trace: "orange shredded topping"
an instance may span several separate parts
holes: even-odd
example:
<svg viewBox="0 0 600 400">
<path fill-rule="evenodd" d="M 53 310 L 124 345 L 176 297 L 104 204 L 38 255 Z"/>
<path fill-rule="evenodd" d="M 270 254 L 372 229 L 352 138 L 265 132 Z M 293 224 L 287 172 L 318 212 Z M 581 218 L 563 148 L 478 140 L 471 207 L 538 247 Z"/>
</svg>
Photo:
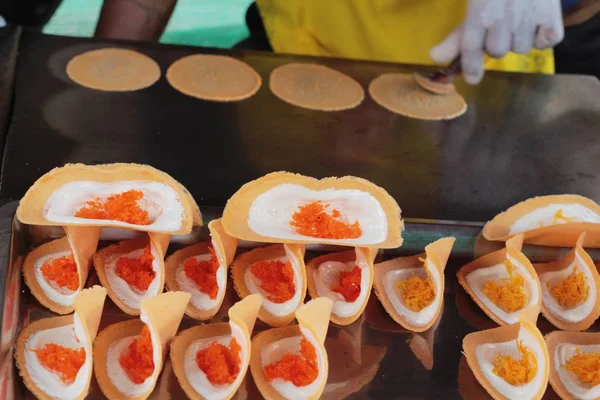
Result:
<svg viewBox="0 0 600 400">
<path fill-rule="evenodd" d="M 318 374 L 317 354 L 313 345 L 307 339 L 302 338 L 300 344 L 301 347 L 300 354 L 295 354 L 287 353 L 278 361 L 268 365 L 264 369 L 267 381 L 271 381 L 276 378 L 280 378 L 286 381 L 292 382 L 297 387 L 305 386 L 313 382 L 317 378 Z"/>
<path fill-rule="evenodd" d="M 361 290 L 361 270 L 357 265 L 350 271 L 340 271 L 338 280 L 338 284 L 332 290 L 341 294 L 347 302 L 353 302 L 357 299 L 360 294 Z"/>
<path fill-rule="evenodd" d="M 47 281 L 54 282 L 58 287 L 68 289 L 75 292 L 79 287 L 79 276 L 73 254 L 62 257 L 51 259 L 47 261 L 42 265 L 41 270 L 42 274 Z"/>
<path fill-rule="evenodd" d="M 48 343 L 41 349 L 34 350 L 41 365 L 53 372 L 59 375 L 61 380 L 66 384 L 70 384 L 74 382 L 80 369 L 85 362 L 86 356 L 84 348 L 73 349 L 52 343 Z"/>
<path fill-rule="evenodd" d="M 293 213 L 290 225 L 295 228 L 296 232 L 302 235 L 319 238 L 336 239 L 349 239 L 361 237 L 362 231 L 359 222 L 350 223 L 344 220 L 339 210 L 333 209 L 329 215 L 325 209 L 330 206 L 319 201 L 315 201 L 301 206 Z"/>
<path fill-rule="evenodd" d="M 154 371 L 153 348 L 150 331 L 146 324 L 142 329 L 139 337 L 136 338 L 129 346 L 127 351 L 123 352 L 119 358 L 119 362 L 132 382 L 136 384 L 142 384 Z"/>
<path fill-rule="evenodd" d="M 427 277 L 422 278 L 413 274 L 410 278 L 403 280 L 398 280 L 396 284 L 402 293 L 402 300 L 405 306 L 412 311 L 416 312 L 420 311 L 432 303 L 435 298 L 435 288 L 427 270 L 426 271 Z M 419 259 L 425 266 L 426 259 L 419 257 Z"/>
<path fill-rule="evenodd" d="M 574 356 L 570 358 L 564 366 L 567 370 L 576 375 L 579 381 L 589 387 L 593 387 L 600 384 L 600 352 L 590 353 L 582 353 L 579 347 L 578 347 Z"/>
<path fill-rule="evenodd" d="M 141 291 L 147 290 L 149 286 L 156 276 L 156 272 L 152 268 L 152 262 L 154 258 L 151 253 L 150 245 L 147 245 L 142 255 L 139 259 L 124 257 L 119 258 L 116 263 L 116 274 L 131 286 Z"/>
<path fill-rule="evenodd" d="M 268 293 L 267 299 L 275 303 L 282 303 L 289 300 L 294 296 L 295 292 L 294 275 L 290 262 L 285 263 L 281 261 L 259 261 L 250 267 L 252 273 L 260 282 L 260 286 L 262 290 Z"/>
<path fill-rule="evenodd" d="M 206 348 L 199 350 L 196 355 L 196 361 L 198 366 L 206 375 L 209 381 L 215 385 L 230 384 L 235 380 L 239 373 L 241 361 L 240 355 L 241 347 L 234 337 L 232 338 L 229 345 L 229 348 L 217 342 L 213 342 Z"/>
<path fill-rule="evenodd" d="M 138 201 L 143 199 L 143 192 L 138 190 L 130 190 L 128 191 L 108 196 L 104 202 L 99 198 L 87 201 L 80 209 L 75 212 L 74 217 L 90 219 L 113 220 L 139 225 L 151 225 L 148 212 L 139 206 Z"/>
<path fill-rule="evenodd" d="M 523 276 L 514 273 L 516 268 L 509 260 L 505 260 L 504 263 L 509 276 L 498 281 L 490 280 L 485 283 L 482 289 L 482 293 L 488 297 L 492 302 L 506 312 L 514 312 L 523 308 L 527 303 L 527 296 L 524 290 L 524 280 Z"/>
<path fill-rule="evenodd" d="M 552 224 L 555 224 L 559 222 L 559 220 L 561 220 L 567 222 L 572 222 L 574 219 L 574 217 L 570 217 L 564 216 L 563 211 L 562 209 L 558 209 L 555 214 L 553 218 Z"/>
<path fill-rule="evenodd" d="M 522 385 L 530 382 L 535 376 L 537 372 L 537 361 L 532 351 L 523 345 L 522 340 L 517 341 L 518 350 L 521 356 L 519 360 L 515 359 L 510 355 L 505 355 L 497 354 L 494 362 L 493 363 L 494 366 L 493 373 L 505 380 L 508 383 L 512 385 Z"/>
<path fill-rule="evenodd" d="M 211 256 L 209 260 L 203 261 L 198 261 L 195 257 L 191 257 L 185 260 L 184 265 L 184 269 L 185 275 L 195 283 L 199 290 L 208 295 L 210 299 L 215 299 L 217 296 L 219 288 L 217 282 L 216 274 L 219 267 L 219 263 L 213 248 L 209 246 L 209 251 Z"/>
<path fill-rule="evenodd" d="M 560 305 L 565 308 L 571 308 L 576 306 L 587 300 L 590 291 L 590 287 L 587 283 L 587 278 L 583 272 L 578 272 L 578 268 L 575 266 L 574 271 L 551 288 L 549 281 L 547 284 L 550 293 L 559 304 Z"/>
</svg>

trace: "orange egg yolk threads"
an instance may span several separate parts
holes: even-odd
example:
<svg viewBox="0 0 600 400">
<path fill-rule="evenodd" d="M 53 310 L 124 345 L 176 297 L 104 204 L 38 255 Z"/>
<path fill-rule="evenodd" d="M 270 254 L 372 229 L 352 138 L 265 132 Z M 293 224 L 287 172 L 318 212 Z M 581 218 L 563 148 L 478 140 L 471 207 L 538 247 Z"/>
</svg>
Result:
<svg viewBox="0 0 600 400">
<path fill-rule="evenodd" d="M 80 218 L 106 220 L 112 220 L 124 222 L 137 225 L 151 225 L 148 212 L 140 207 L 138 202 L 143 199 L 143 192 L 138 190 L 130 190 L 128 191 L 108 196 L 104 202 L 99 198 L 87 201 L 80 209 L 75 212 L 74 216 Z"/>
<path fill-rule="evenodd" d="M 338 283 L 333 289 L 333 291 L 341 294 L 347 302 L 353 302 L 357 299 L 360 294 L 361 290 L 361 280 L 362 278 L 361 273 L 361 269 L 356 265 L 352 270 L 348 271 L 340 271 Z"/>
<path fill-rule="evenodd" d="M 522 385 L 530 382 L 535 376 L 537 372 L 537 361 L 532 351 L 523 345 L 522 340 L 517 341 L 518 350 L 521 356 L 521 358 L 517 360 L 510 355 L 505 355 L 497 354 L 493 364 L 494 368 L 493 373 L 500 377 L 508 383 L 512 385 Z"/>
<path fill-rule="evenodd" d="M 267 293 L 267 299 L 275 303 L 283 303 L 291 299 L 295 295 L 294 273 L 290 263 L 285 263 L 281 261 L 259 261 L 251 265 L 250 269 L 252 273 L 260 282 L 260 288 Z"/>
<path fill-rule="evenodd" d="M 523 308 L 527 303 L 527 296 L 524 289 L 524 280 L 523 276 L 514 273 L 516 268 L 509 260 L 505 260 L 504 263 L 509 277 L 498 281 L 492 280 L 485 282 L 481 292 L 488 297 L 492 302 L 506 312 L 514 312 Z"/>
<path fill-rule="evenodd" d="M 146 291 L 151 283 L 155 279 L 156 273 L 151 266 L 154 258 L 152 254 L 150 245 L 147 245 L 142 256 L 138 259 L 125 257 L 121 257 L 117 260 L 115 271 L 117 275 L 128 283 L 132 287 L 140 291 Z"/>
<path fill-rule="evenodd" d="M 314 381 L 318 375 L 317 353 L 314 347 L 306 338 L 302 338 L 300 344 L 300 354 L 296 354 L 286 353 L 281 359 L 274 363 L 267 365 L 264 369 L 267 381 L 271 381 L 276 378 L 279 378 L 292 383 L 296 386 L 300 387 L 308 385 Z"/>
<path fill-rule="evenodd" d="M 70 384 L 74 382 L 79 371 L 85 362 L 86 357 L 85 348 L 80 348 L 76 349 L 68 348 L 52 343 L 48 343 L 41 349 L 33 350 L 36 354 L 40 364 L 49 370 L 59 375 L 60 379 L 66 384 Z"/>
<path fill-rule="evenodd" d="M 206 348 L 199 350 L 196 355 L 196 362 L 198 366 L 206 375 L 209 381 L 215 385 L 232 384 L 239 374 L 241 361 L 240 355 L 241 347 L 234 337 L 232 338 L 229 345 L 229 348 L 217 342 L 213 342 Z"/>
<path fill-rule="evenodd" d="M 590 287 L 587 283 L 587 278 L 583 272 L 579 272 L 576 266 L 573 271 L 573 272 L 553 286 L 551 286 L 549 282 L 546 284 L 552 296 L 562 308 L 572 308 L 584 302 L 588 298 Z"/>
<path fill-rule="evenodd" d="M 186 276 L 195 283 L 200 291 L 208 295 L 210 299 L 216 299 L 219 289 L 216 274 L 219 267 L 219 262 L 213 248 L 209 247 L 210 256 L 211 256 L 209 260 L 199 261 L 194 257 L 190 257 L 184 261 L 184 271 Z"/>
<path fill-rule="evenodd" d="M 582 353 L 578 347 L 574 356 L 570 358 L 564 366 L 564 368 L 575 375 L 579 381 L 587 387 L 593 387 L 600 384 L 600 352 L 590 353 Z"/>
<path fill-rule="evenodd" d="M 564 221 L 565 223 L 572 222 L 574 219 L 574 217 L 568 217 L 563 214 L 563 210 L 562 209 L 558 209 L 555 214 L 553 218 L 552 224 L 556 224 L 560 222 L 560 221 Z"/>
<path fill-rule="evenodd" d="M 119 363 L 124 370 L 131 381 L 136 384 L 142 384 L 154 371 L 153 348 L 150 331 L 146 324 L 142 329 L 139 337 L 138 337 L 129 345 L 128 350 L 124 351 L 119 358 Z"/>
<path fill-rule="evenodd" d="M 435 288 L 427 270 L 425 269 L 426 273 L 426 277 L 424 278 L 414 275 L 404 280 L 398 280 L 396 284 L 402 295 L 402 303 L 410 310 L 416 312 L 420 311 L 432 303 L 435 298 Z M 420 258 L 418 259 L 425 265 L 427 259 Z"/>
<path fill-rule="evenodd" d="M 77 290 L 79 287 L 79 276 L 73 254 L 62 257 L 50 259 L 43 264 L 41 268 L 41 272 L 43 276 L 48 282 L 52 282 L 60 288 L 67 289 L 73 291 Z"/>
<path fill-rule="evenodd" d="M 350 223 L 344 220 L 339 210 L 333 209 L 329 215 L 326 209 L 330 206 L 319 201 L 315 201 L 301 206 L 292 214 L 292 219 L 290 223 L 297 233 L 306 236 L 330 239 L 349 239 L 361 237 L 362 231 L 359 222 Z"/>
</svg>

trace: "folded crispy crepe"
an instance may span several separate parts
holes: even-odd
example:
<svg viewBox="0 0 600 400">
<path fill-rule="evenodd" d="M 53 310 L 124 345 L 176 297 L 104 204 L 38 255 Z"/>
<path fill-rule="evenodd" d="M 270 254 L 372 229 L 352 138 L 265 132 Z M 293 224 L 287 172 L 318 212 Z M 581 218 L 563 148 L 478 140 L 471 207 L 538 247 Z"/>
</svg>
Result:
<svg viewBox="0 0 600 400">
<path fill-rule="evenodd" d="M 444 287 L 444 271 L 454 243 L 454 236 L 437 240 L 425 247 L 425 252 L 416 256 L 395 258 L 391 260 L 376 264 L 374 268 L 375 272 L 374 285 L 376 294 L 388 314 L 399 324 L 406 329 L 415 332 L 424 332 L 433 326 L 443 307 Z"/>
<path fill-rule="evenodd" d="M 460 268 L 456 275 L 460 284 L 476 303 L 492 320 L 501 325 L 510 325 L 519 322 L 519 313 L 526 308 L 530 308 L 540 310 L 542 299 L 541 286 L 536 273 L 531 263 L 521 251 L 524 235 L 520 234 L 507 241 L 505 248 L 481 257 Z"/>
<path fill-rule="evenodd" d="M 262 306 L 258 316 L 260 320 L 271 326 L 283 326 L 289 324 L 294 318 L 294 313 L 303 303 L 306 293 L 306 273 L 304 263 L 305 246 L 295 244 L 285 244 L 253 249 L 239 256 L 232 264 L 232 275 L 235 290 L 241 299 L 253 293 L 259 293 L 263 298 Z"/>
<path fill-rule="evenodd" d="M 547 386 L 550 367 L 548 353 L 543 336 L 536 326 L 536 321 L 539 311 L 535 307 L 524 310 L 519 316 L 519 322 L 515 324 L 468 334 L 463 341 L 463 350 L 470 368 L 478 381 L 494 399 L 518 398 L 541 399 L 545 392 Z"/>
<path fill-rule="evenodd" d="M 23 329 L 18 338 L 15 356 L 17 366 L 27 388 L 39 399 L 83 399 L 87 396 L 92 375 L 93 355 L 92 347 L 98 328 L 106 295 L 106 290 L 98 285 L 78 292 L 73 302 L 74 314 L 44 319 L 33 322 Z"/>
<path fill-rule="evenodd" d="M 215 323 L 193 327 L 182 332 L 174 338 L 171 344 L 170 357 L 174 372 L 181 386 L 190 399 L 200 399 L 221 400 L 233 398 L 244 379 L 250 361 L 252 332 L 256 318 L 262 302 L 262 297 L 256 293 L 241 300 L 229 309 L 229 323 Z M 217 357 L 213 355 L 222 353 L 223 357 Z M 200 363 L 197 359 L 201 354 Z"/>
<path fill-rule="evenodd" d="M 163 366 L 171 339 L 176 333 L 190 298 L 189 293 L 181 292 L 168 292 L 143 300 L 141 306 L 141 314 L 140 319 L 129 320 L 110 325 L 101 332 L 94 343 L 94 372 L 100 388 L 105 396 L 110 399 L 132 399 L 141 400 L 145 399 L 152 393 Z"/>
<path fill-rule="evenodd" d="M 251 373 L 258 388 L 264 398 L 279 400 L 292 397 L 297 397 L 300 390 L 305 399 L 318 399 L 322 393 L 327 381 L 328 371 L 328 356 L 323 344 L 326 338 L 332 305 L 332 300 L 325 298 L 318 298 L 310 301 L 296 311 L 296 318 L 299 324 L 264 331 L 255 336 L 252 341 L 252 351 L 250 365 Z M 312 371 L 312 379 L 299 386 L 293 382 L 298 379 L 297 375 L 288 377 L 291 381 L 278 376 L 286 373 L 286 360 L 281 360 L 286 356 L 294 358 L 299 357 L 298 361 L 304 364 L 307 372 Z"/>
<path fill-rule="evenodd" d="M 154 233 L 148 233 L 148 237 L 121 242 L 102 249 L 94 255 L 93 261 L 97 276 L 102 284 L 107 290 L 110 298 L 121 310 L 130 315 L 139 315 L 141 302 L 145 299 L 153 297 L 163 292 L 165 277 L 164 257 L 170 240 L 170 235 Z"/>
<path fill-rule="evenodd" d="M 186 310 L 186 314 L 194 319 L 205 320 L 210 319 L 218 312 L 223 302 L 227 285 L 228 268 L 234 257 L 237 249 L 238 240 L 226 234 L 222 228 L 221 219 L 211 221 L 208 225 L 212 240 L 196 244 L 177 251 L 167 258 L 165 262 L 166 274 L 166 285 L 169 291 L 186 291 L 192 295 L 191 300 Z M 195 276 L 200 285 L 193 280 L 189 276 Z"/>
<path fill-rule="evenodd" d="M 308 284 L 308 290 L 311 298 L 326 297 L 330 298 L 334 303 L 331 316 L 331 321 L 339 325 L 349 325 L 358 319 L 366 307 L 370 296 L 373 283 L 373 261 L 377 253 L 377 249 L 356 247 L 354 250 L 327 254 L 313 259 L 306 266 L 306 272 Z"/>
<path fill-rule="evenodd" d="M 61 168 L 56 168 L 39 178 L 23 197 L 17 210 L 17 218 L 23 223 L 32 225 L 67 226 L 91 226 L 116 227 L 141 231 L 175 234 L 189 234 L 193 226 L 202 224 L 201 214 L 197 205 L 188 191 L 178 182 L 166 173 L 145 165 L 119 163 L 91 166 L 80 164 L 69 164 Z"/>
<path fill-rule="evenodd" d="M 591 257 L 582 247 L 586 234 L 582 233 L 575 247 L 562 259 L 548 263 L 533 264 L 540 281 L 542 292 L 542 302 L 541 311 L 545 318 L 561 330 L 574 331 L 581 331 L 586 330 L 600 317 L 600 298 L 599 294 L 600 282 L 600 277 Z"/>
<path fill-rule="evenodd" d="M 483 234 L 486 239 L 494 241 L 505 241 L 519 233 L 523 234 L 525 243 L 529 243 L 547 246 L 553 246 L 574 247 L 581 233 L 587 232 L 583 247 L 600 247 L 600 206 L 595 202 L 587 198 L 576 195 L 551 195 L 532 198 L 521 202 L 499 214 L 486 224 L 483 230 Z"/>
<path fill-rule="evenodd" d="M 274 172 L 248 183 L 241 187 L 228 201 L 223 216 L 223 225 L 226 232 L 236 238 L 253 241 L 275 243 L 321 243 L 348 246 L 359 246 L 385 248 L 396 248 L 402 244 L 403 222 L 400 217 L 400 208 L 394 199 L 382 188 L 364 179 L 351 177 L 317 179 L 286 172 Z"/>
<path fill-rule="evenodd" d="M 72 312 L 74 300 L 84 287 L 92 264 L 92 258 L 97 248 L 100 229 L 96 227 L 82 227 L 73 226 L 64 228 L 65 236 L 42 245 L 33 250 L 26 256 L 23 267 L 24 279 L 34 297 L 43 305 L 58 314 L 67 314 Z"/>
</svg>

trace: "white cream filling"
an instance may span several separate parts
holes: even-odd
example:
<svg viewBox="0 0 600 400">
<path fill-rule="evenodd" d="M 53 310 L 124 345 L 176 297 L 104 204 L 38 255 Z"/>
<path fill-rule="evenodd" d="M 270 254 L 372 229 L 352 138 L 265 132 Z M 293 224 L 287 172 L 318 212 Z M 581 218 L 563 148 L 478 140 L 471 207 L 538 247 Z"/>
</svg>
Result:
<svg viewBox="0 0 600 400">
<path fill-rule="evenodd" d="M 360 251 L 356 248 L 356 261 L 345 263 L 334 261 L 327 261 L 319 265 L 319 267 L 312 272 L 317 292 L 319 297 L 327 297 L 333 301 L 332 313 L 342 318 L 351 317 L 357 313 L 366 300 L 369 291 L 370 271 L 368 262 Z M 346 301 L 343 295 L 332 290 L 338 284 L 340 272 L 347 272 L 352 270 L 357 265 L 361 270 L 361 278 L 360 291 L 359 295 L 355 301 L 351 302 Z"/>
<path fill-rule="evenodd" d="M 290 299 L 282 303 L 275 303 L 268 299 L 269 294 L 260 288 L 260 281 L 251 271 L 250 266 L 245 270 L 244 275 L 245 283 L 251 294 L 258 293 L 263 297 L 262 307 L 270 313 L 278 317 L 289 315 L 297 309 L 303 299 L 301 298 L 302 278 L 299 261 L 293 252 L 285 245 L 286 256 L 265 260 L 266 261 L 280 261 L 284 263 L 290 262 L 294 274 L 293 279 L 295 290 L 294 296 Z"/>
<path fill-rule="evenodd" d="M 261 361 L 263 369 L 268 365 L 279 361 L 286 353 L 299 354 L 301 349 L 300 343 L 303 337 L 307 339 L 314 347 L 316 351 L 317 357 L 318 374 L 316 379 L 308 385 L 299 387 L 290 382 L 284 380 L 280 378 L 276 378 L 269 382 L 274 389 L 282 396 L 290 400 L 304 400 L 309 398 L 315 394 L 322 385 L 324 378 L 323 372 L 325 367 L 324 356 L 320 345 L 312 333 L 304 327 L 299 326 L 302 336 L 298 336 L 281 339 L 268 344 L 261 350 Z"/>
<path fill-rule="evenodd" d="M 580 345 L 568 343 L 561 343 L 556 347 L 554 361 L 556 370 L 563 385 L 571 395 L 577 399 L 584 400 L 592 400 L 600 398 L 600 385 L 589 387 L 583 386 L 575 374 L 573 374 L 563 367 L 576 353 L 577 347 L 583 353 L 593 353 L 600 352 L 600 344 L 596 345 Z"/>
<path fill-rule="evenodd" d="M 600 217 L 597 213 L 585 206 L 577 203 L 560 203 L 549 205 L 535 209 L 517 219 L 512 225 L 509 231 L 509 236 L 514 234 L 552 225 L 563 224 L 571 222 L 600 223 Z M 569 218 L 569 220 L 561 219 L 555 219 L 555 216 L 559 209 L 562 210 L 562 216 Z"/>
<path fill-rule="evenodd" d="M 125 337 L 114 342 L 109 347 L 106 359 L 106 366 L 109 379 L 118 390 L 128 397 L 137 397 L 143 395 L 152 389 L 161 370 L 162 366 L 162 347 L 157 334 L 153 328 L 149 323 L 149 320 L 143 309 L 140 318 L 149 328 L 152 344 L 154 368 L 153 373 L 140 384 L 135 384 L 128 376 L 126 372 L 120 364 L 119 359 L 124 352 L 128 352 L 128 348 L 131 343 L 141 335 Z"/>
<path fill-rule="evenodd" d="M 146 291 L 142 292 L 130 286 L 127 282 L 117 275 L 116 270 L 117 260 L 122 257 L 135 259 L 139 259 L 143 254 L 145 249 L 138 249 L 132 252 L 124 254 L 116 254 L 106 261 L 105 266 L 105 271 L 108 282 L 112 290 L 125 305 L 131 308 L 139 309 L 142 300 L 158 295 L 163 289 L 160 285 L 162 272 L 160 255 L 151 242 L 151 253 L 153 257 L 152 268 L 156 275 Z"/>
<path fill-rule="evenodd" d="M 71 255 L 71 250 L 52 254 L 41 257 L 35 261 L 34 266 L 35 277 L 44 294 L 53 302 L 62 306 L 71 306 L 75 297 L 80 290 L 72 291 L 66 288 L 62 288 L 58 286 L 53 282 L 48 282 L 43 275 L 41 269 L 45 262 L 55 259 Z"/>
<path fill-rule="evenodd" d="M 537 370 L 535 375 L 529 383 L 521 385 L 512 385 L 499 376 L 493 373 L 494 368 L 493 363 L 495 361 L 497 354 L 506 355 L 510 355 L 515 359 L 521 359 L 521 355 L 518 350 L 517 339 L 505 342 L 480 344 L 476 349 L 476 355 L 477 361 L 485 377 L 493 386 L 499 392 L 508 399 L 514 400 L 531 399 L 543 386 L 545 389 L 544 374 L 547 367 L 545 353 L 535 336 L 524 328 L 519 328 L 518 340 L 522 340 L 523 345 L 527 348 L 532 351 L 537 362 Z"/>
<path fill-rule="evenodd" d="M 249 210 L 248 219 L 248 227 L 256 233 L 264 236 L 292 240 L 299 240 L 318 243 L 324 239 L 310 237 L 298 234 L 290 224 L 294 212 L 301 206 L 316 201 L 321 201 L 330 205 L 330 209 L 338 209 L 350 224 L 358 220 L 362 231 L 361 237 L 353 239 L 341 239 L 337 240 L 327 239 L 329 241 L 337 241 L 358 246 L 363 245 L 374 245 L 385 241 L 387 234 L 387 218 L 381 205 L 377 199 L 369 193 L 355 189 L 330 189 L 315 191 L 296 184 L 280 184 L 259 195 L 253 202 Z"/>
<path fill-rule="evenodd" d="M 226 268 L 221 261 L 217 247 L 213 244 L 213 248 L 215 249 L 215 253 L 219 262 L 219 266 L 216 272 L 216 277 L 218 289 L 217 296 L 212 300 L 209 295 L 201 291 L 194 281 L 188 278 L 185 273 L 184 264 L 187 259 L 182 261 L 176 269 L 176 279 L 180 290 L 187 292 L 191 294 L 191 304 L 197 308 L 203 310 L 211 309 L 218 306 L 224 296 L 226 288 Z M 198 262 L 211 260 L 211 253 L 196 256 L 192 257 Z"/>
<path fill-rule="evenodd" d="M 111 182 L 73 181 L 63 185 L 53 192 L 45 204 L 43 215 L 46 220 L 59 223 L 80 225 L 91 224 L 120 227 L 135 228 L 140 229 L 140 225 L 111 220 L 103 220 L 79 218 L 73 215 L 88 201 L 98 198 L 104 202 L 108 196 L 132 190 L 138 190 L 143 192 L 143 199 L 139 201 L 138 205 L 149 213 L 151 224 L 143 226 L 144 230 L 149 230 L 163 232 L 171 232 L 180 230 L 183 224 L 184 214 L 183 204 L 176 191 L 168 185 L 152 181 L 119 181 Z"/>
<path fill-rule="evenodd" d="M 206 399 L 217 400 L 228 398 L 239 386 L 245 375 L 240 372 L 232 384 L 216 385 L 209 381 L 207 376 L 198 366 L 196 359 L 196 355 L 198 351 L 207 347 L 215 341 L 226 347 L 229 347 L 231 338 L 235 338 L 238 343 L 241 347 L 240 354 L 241 363 L 240 368 L 249 362 L 249 355 L 248 344 L 241 328 L 236 324 L 230 321 L 231 332 L 231 336 L 227 335 L 196 340 L 189 345 L 184 354 L 184 370 L 188 380 L 196 392 Z"/>
<path fill-rule="evenodd" d="M 74 323 L 70 325 L 42 330 L 32 334 L 27 341 L 25 351 L 25 366 L 34 384 L 50 397 L 57 399 L 62 399 L 69 400 L 78 398 L 85 389 L 91 377 L 92 369 L 92 348 L 83 329 L 81 318 L 76 312 L 73 317 Z M 37 349 L 41 349 L 50 342 L 67 348 L 74 349 L 84 348 L 86 354 L 86 358 L 84 363 L 78 372 L 74 382 L 70 384 L 66 384 L 61 380 L 59 375 L 53 372 L 41 365 L 36 354 L 30 350 Z"/>
<path fill-rule="evenodd" d="M 576 323 L 585 319 L 594 309 L 597 294 L 594 284 L 594 278 L 587 265 L 577 251 L 575 258 L 571 264 L 565 268 L 559 271 L 547 272 L 539 274 L 542 291 L 542 300 L 544 304 L 550 311 L 554 315 L 560 319 L 567 322 Z M 587 299 L 580 304 L 572 308 L 563 308 L 551 294 L 547 284 L 553 287 L 572 273 L 576 267 L 578 272 L 584 273 L 586 281 L 590 288 Z"/>
<path fill-rule="evenodd" d="M 514 312 L 508 313 L 503 310 L 491 301 L 482 291 L 485 284 L 488 280 L 498 281 L 509 277 L 508 273 L 504 264 L 498 264 L 491 266 L 477 269 L 467 274 L 466 280 L 474 294 L 488 309 L 507 324 L 513 324 L 519 322 L 519 317 L 520 309 Z M 507 258 L 515 268 L 514 274 L 522 275 L 524 279 L 524 290 L 528 298 L 526 305 L 522 308 L 538 303 L 541 294 L 535 282 L 535 278 L 531 276 L 527 269 L 516 259 L 507 254 Z"/>
<path fill-rule="evenodd" d="M 423 326 L 429 323 L 435 318 L 443 298 L 442 287 L 442 281 L 443 277 L 440 275 L 439 271 L 431 261 L 427 258 L 426 263 L 426 267 L 398 269 L 388 271 L 382 278 L 385 292 L 396 312 L 404 318 L 409 323 L 416 326 Z M 404 295 L 397 285 L 398 281 L 408 279 L 414 275 L 423 278 L 427 277 L 427 271 L 429 272 L 435 291 L 435 296 L 431 304 L 425 307 L 421 311 L 416 312 L 407 308 L 402 299 Z"/>
</svg>

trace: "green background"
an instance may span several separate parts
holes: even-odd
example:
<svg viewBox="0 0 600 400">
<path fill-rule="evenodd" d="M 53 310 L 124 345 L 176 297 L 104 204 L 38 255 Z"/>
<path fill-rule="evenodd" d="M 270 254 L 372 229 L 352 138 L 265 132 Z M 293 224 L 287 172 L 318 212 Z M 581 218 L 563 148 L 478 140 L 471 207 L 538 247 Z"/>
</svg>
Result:
<svg viewBox="0 0 600 400">
<path fill-rule="evenodd" d="M 160 41 L 164 43 L 193 45 L 211 47 L 229 48 L 249 35 L 245 23 L 245 12 L 252 0 L 178 0 L 176 7 L 163 35 Z M 103 0 L 64 0 L 44 29 L 45 33 L 70 36 L 80 36 L 89 37 L 93 35 Z"/>
</svg>

